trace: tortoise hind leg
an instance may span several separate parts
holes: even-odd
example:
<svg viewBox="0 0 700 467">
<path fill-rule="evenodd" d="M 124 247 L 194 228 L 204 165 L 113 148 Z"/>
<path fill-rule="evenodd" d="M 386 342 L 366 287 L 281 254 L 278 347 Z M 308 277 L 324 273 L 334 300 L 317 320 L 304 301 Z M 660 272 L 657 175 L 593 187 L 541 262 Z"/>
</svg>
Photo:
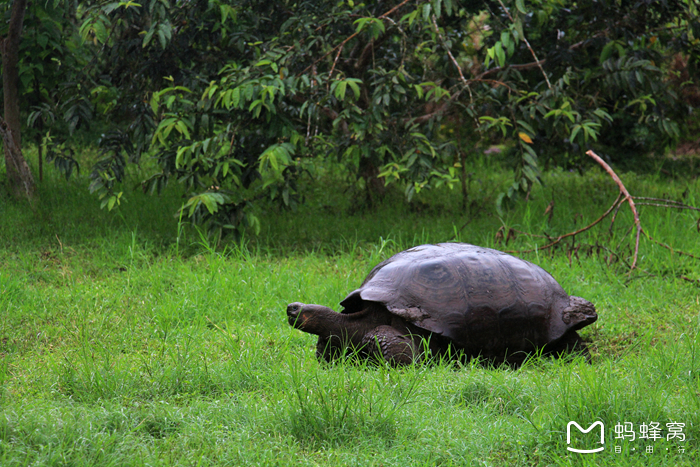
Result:
<svg viewBox="0 0 700 467">
<path fill-rule="evenodd" d="M 569 331 L 561 339 L 554 344 L 546 346 L 544 350 L 544 354 L 553 356 L 558 358 L 574 354 L 580 355 L 584 357 L 588 363 L 591 363 L 591 356 L 587 346 L 581 337 L 574 331 Z"/>
<path fill-rule="evenodd" d="M 362 347 L 369 357 L 373 357 L 387 362 L 395 366 L 400 365 L 411 364 L 417 357 L 418 353 L 412 338 L 392 327 L 387 325 L 383 325 L 375 328 L 364 336 L 362 340 Z"/>
</svg>

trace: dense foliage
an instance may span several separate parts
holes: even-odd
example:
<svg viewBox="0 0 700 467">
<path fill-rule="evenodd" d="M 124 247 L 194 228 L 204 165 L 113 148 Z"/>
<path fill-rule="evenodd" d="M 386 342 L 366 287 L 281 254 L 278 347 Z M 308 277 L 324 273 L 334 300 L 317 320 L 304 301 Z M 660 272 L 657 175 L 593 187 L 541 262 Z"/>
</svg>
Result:
<svg viewBox="0 0 700 467">
<path fill-rule="evenodd" d="M 182 214 L 217 231 L 260 226 L 249 208 L 258 200 L 271 197 L 292 208 L 297 203 L 296 186 L 300 172 L 313 172 L 318 158 L 333 157 L 348 167 L 369 204 L 381 197 L 386 183 L 402 183 L 409 199 L 419 190 L 446 183 L 466 185 L 465 158 L 498 142 L 504 142 L 516 173 L 512 187 L 499 198 L 499 206 L 539 182 L 542 165 L 578 166 L 586 149 L 594 146 L 616 161 L 663 148 L 677 140 L 697 102 L 690 98 L 698 65 L 700 32 L 697 5 L 691 0 L 484 1 L 458 0 L 366 2 L 212 1 L 170 2 L 166 0 L 55 2 L 32 6 L 25 33 L 22 87 L 32 105 L 29 122 L 43 133 L 49 156 L 68 174 L 77 165 L 65 137 L 82 126 L 93 125 L 102 130 L 100 145 L 103 156 L 93 168 L 91 188 L 109 209 L 120 203 L 126 164 L 141 162 L 144 154 L 155 161 L 142 189 L 157 193 L 172 179 L 185 186 L 189 194 Z"/>
</svg>

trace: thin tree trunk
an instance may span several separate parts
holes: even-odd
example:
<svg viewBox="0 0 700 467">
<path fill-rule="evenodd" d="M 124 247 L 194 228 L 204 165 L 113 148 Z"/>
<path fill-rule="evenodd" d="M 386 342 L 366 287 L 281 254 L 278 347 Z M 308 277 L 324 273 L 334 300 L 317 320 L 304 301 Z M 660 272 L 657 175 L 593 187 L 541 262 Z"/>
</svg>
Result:
<svg viewBox="0 0 700 467">
<path fill-rule="evenodd" d="M 462 166 L 461 183 L 462 193 L 462 213 L 466 213 L 468 205 L 468 175 L 466 165 L 466 151 L 459 151 L 459 156 L 460 162 Z"/>
<path fill-rule="evenodd" d="M 39 179 L 40 184 L 43 180 L 43 157 L 42 138 L 40 133 L 37 137 L 36 142 L 38 150 L 38 161 Z"/>
<path fill-rule="evenodd" d="M 8 184 L 11 191 L 17 196 L 32 199 L 35 191 L 35 182 L 27 163 L 21 151 L 21 128 L 18 85 L 19 81 L 18 67 L 20 38 L 27 4 L 27 0 L 15 0 L 13 4 L 7 37 L 0 42 L 0 51 L 2 56 L 3 78 L 4 111 L 5 119 L 0 121 L 0 132 L 3 138 Z"/>
<path fill-rule="evenodd" d="M 386 192 L 385 182 L 378 177 L 379 169 L 375 163 L 369 157 L 361 157 L 359 164 L 359 176 L 365 180 L 366 198 L 368 207 L 372 208 L 376 206 L 378 202 L 382 200 Z"/>
</svg>

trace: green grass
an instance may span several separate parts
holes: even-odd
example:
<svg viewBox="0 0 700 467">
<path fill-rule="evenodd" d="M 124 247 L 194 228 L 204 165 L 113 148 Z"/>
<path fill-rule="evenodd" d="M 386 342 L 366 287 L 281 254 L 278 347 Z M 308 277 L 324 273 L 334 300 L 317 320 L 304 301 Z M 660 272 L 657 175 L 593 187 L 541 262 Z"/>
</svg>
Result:
<svg viewBox="0 0 700 467">
<path fill-rule="evenodd" d="M 397 369 L 353 364 L 322 365 L 314 357 L 315 338 L 291 328 L 285 321 L 285 305 L 293 300 L 336 307 L 378 261 L 417 243 L 459 240 L 504 249 L 527 249 L 543 241 L 523 235 L 499 244 L 495 235 L 501 227 L 554 236 L 587 225 L 614 201 L 617 187 L 596 169 L 583 176 L 566 172 L 547 173 L 544 187 L 533 191 L 531 200 L 498 217 L 493 210 L 495 198 L 511 176 L 488 159 L 474 161 L 470 213 L 461 212 L 459 190 L 425 193 L 409 207 L 395 191 L 375 211 L 354 210 L 339 188 L 343 181 L 325 176 L 306 186 L 307 203 L 294 213 L 261 206 L 262 235 L 238 245 L 227 243 L 215 250 L 190 227 L 180 231 L 173 215 L 183 200 L 174 187 L 158 199 L 128 192 L 129 204 L 112 213 L 99 210 L 99 202 L 84 193 L 85 179 L 64 183 L 50 175 L 41 188 L 41 201 L 34 209 L 2 199 L 0 211 L 0 465 L 135 465 L 479 465 L 490 466 L 549 465 L 694 466 L 699 464 L 700 394 L 700 263 L 642 240 L 639 270 L 628 276 L 631 216 L 623 206 L 610 234 L 609 221 L 555 250 L 521 255 L 549 270 L 568 292 L 594 301 L 601 318 L 582 332 L 592 349 L 593 362 L 534 359 L 520 369 L 490 368 L 475 362 L 459 368 L 444 362 Z M 643 228 L 654 238 L 700 257 L 697 213 L 671 211 L 641 206 Z M 653 175 L 620 174 L 633 195 L 675 197 L 699 205 L 700 182 L 691 179 L 669 180 Z M 598 419 L 606 424 L 606 450 L 601 454 L 580 455 L 566 451 L 566 425 L 573 419 L 585 428 Z M 615 439 L 615 424 L 660 422 L 665 437 L 669 421 L 685 423 L 685 442 Z M 573 437 L 580 446 L 591 447 L 591 433 Z M 552 199 L 556 209 L 550 221 L 543 213 Z"/>
</svg>

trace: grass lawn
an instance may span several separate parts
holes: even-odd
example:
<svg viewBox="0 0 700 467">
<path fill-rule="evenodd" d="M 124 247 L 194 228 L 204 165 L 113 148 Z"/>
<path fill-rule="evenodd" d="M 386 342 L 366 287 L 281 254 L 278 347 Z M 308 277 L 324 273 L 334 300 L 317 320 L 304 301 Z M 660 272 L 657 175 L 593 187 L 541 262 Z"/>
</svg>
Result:
<svg viewBox="0 0 700 467">
<path fill-rule="evenodd" d="M 340 178 L 323 177 L 305 186 L 306 203 L 296 212 L 281 211 L 271 205 L 258 208 L 263 228 L 259 237 L 215 248 L 192 228 L 179 229 L 173 214 L 183 201 L 174 188 L 157 198 L 128 193 L 130 201 L 114 212 L 99 211 L 99 201 L 86 194 L 84 178 L 66 183 L 50 175 L 41 187 L 41 202 L 35 209 L 0 198 L 0 466 L 293 465 L 509 466 L 534 465 L 700 466 L 700 261 L 670 251 L 642 237 L 638 270 L 629 275 L 627 265 L 632 251 L 630 210 L 622 206 L 612 227 L 609 220 L 557 248 L 519 255 L 551 272 L 567 292 L 595 302 L 600 320 L 581 331 L 592 351 L 594 361 L 531 359 L 521 369 L 491 368 L 475 362 L 459 367 L 445 363 L 393 368 L 347 364 L 323 365 L 314 358 L 315 337 L 291 328 L 286 322 L 285 305 L 293 300 L 337 307 L 376 263 L 405 248 L 421 243 L 457 240 L 505 250 L 526 250 L 547 241 L 517 232 L 557 236 L 591 223 L 613 203 L 618 187 L 597 167 L 582 175 L 561 171 L 549 172 L 530 200 L 498 217 L 493 208 L 495 198 L 512 176 L 485 159 L 474 162 L 469 212 L 461 211 L 459 189 L 427 192 L 409 206 L 396 191 L 374 210 L 351 209 Z M 699 213 L 640 206 L 642 224 L 648 236 L 700 257 Z M 669 198 L 700 206 L 700 181 L 620 173 L 632 195 Z M 584 435 L 574 427 L 567 446 L 567 424 L 572 420 L 586 429 L 595 421 L 604 422 L 604 451 L 594 454 L 572 453 L 566 448 L 596 449 L 597 428 Z M 551 201 L 555 203 L 552 217 L 544 213 Z"/>
</svg>

